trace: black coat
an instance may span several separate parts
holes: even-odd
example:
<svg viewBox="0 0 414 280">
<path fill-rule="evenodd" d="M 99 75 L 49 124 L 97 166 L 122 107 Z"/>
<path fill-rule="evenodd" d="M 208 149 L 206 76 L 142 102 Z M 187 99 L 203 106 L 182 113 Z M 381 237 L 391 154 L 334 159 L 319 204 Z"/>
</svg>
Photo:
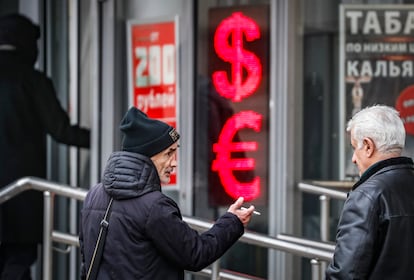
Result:
<svg viewBox="0 0 414 280">
<path fill-rule="evenodd" d="M 411 158 L 399 157 L 378 162 L 366 171 L 350 193 L 345 203 L 339 225 L 336 239 L 337 243 L 333 259 L 326 272 L 326 279 L 414 279 L 413 259 L 414 245 L 414 167 Z"/>
<path fill-rule="evenodd" d="M 68 116 L 59 103 L 51 80 L 42 73 L 33 69 L 32 65 L 21 60 L 14 51 L 0 51 L 0 188 L 20 178 L 27 176 L 46 177 L 46 135 L 50 134 L 57 142 L 84 147 L 89 147 L 89 130 L 84 129 L 71 125 Z M 12 242 L 27 243 L 40 242 L 42 238 L 43 210 L 43 196 L 41 192 L 33 191 L 27 191 L 0 206 L 0 241 L 5 242 Z"/>
<path fill-rule="evenodd" d="M 85 200 L 81 214 L 81 226 L 80 237 L 82 260 L 82 274 L 84 278 L 92 256 L 103 216 L 109 202 L 110 196 L 114 198 L 104 250 L 98 276 L 99 280 L 114 279 L 184 279 L 184 270 L 197 271 L 202 269 L 216 260 L 237 241 L 244 231 L 243 223 L 232 213 L 227 213 L 218 219 L 212 228 L 201 234 L 189 227 L 183 220 L 179 209 L 175 202 L 161 192 L 160 181 L 155 167 L 149 158 L 135 153 L 125 152 L 115 152 L 110 157 L 101 183 L 90 189 Z"/>
</svg>

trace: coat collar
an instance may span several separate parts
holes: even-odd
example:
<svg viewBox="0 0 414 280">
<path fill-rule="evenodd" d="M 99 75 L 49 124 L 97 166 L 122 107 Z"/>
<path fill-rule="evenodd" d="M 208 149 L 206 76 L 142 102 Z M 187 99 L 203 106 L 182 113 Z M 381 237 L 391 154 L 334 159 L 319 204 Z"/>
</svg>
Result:
<svg viewBox="0 0 414 280">
<path fill-rule="evenodd" d="M 352 188 L 352 190 L 356 189 L 356 188 L 367 180 L 372 176 L 379 171 L 384 168 L 393 166 L 398 165 L 410 165 L 411 168 L 414 168 L 412 159 L 407 157 L 393 157 L 395 158 L 391 158 L 384 160 L 378 162 L 369 167 L 361 176 L 359 180 L 355 184 Z"/>
</svg>

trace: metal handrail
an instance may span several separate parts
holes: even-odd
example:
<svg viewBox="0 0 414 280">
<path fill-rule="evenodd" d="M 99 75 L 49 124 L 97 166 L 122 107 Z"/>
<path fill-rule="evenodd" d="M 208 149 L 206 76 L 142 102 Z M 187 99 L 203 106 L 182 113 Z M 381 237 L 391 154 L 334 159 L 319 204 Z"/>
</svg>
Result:
<svg viewBox="0 0 414 280">
<path fill-rule="evenodd" d="M 314 240 L 309 239 L 299 238 L 299 237 L 287 234 L 277 234 L 278 239 L 287 241 L 303 245 L 308 246 L 314 247 L 319 249 L 331 251 L 334 251 L 336 245 L 332 242 L 322 242 Z"/>
<path fill-rule="evenodd" d="M 293 242 L 283 240 L 247 230 L 240 239 L 242 242 L 262 247 L 283 251 L 304 257 L 311 258 L 315 258 L 320 260 L 329 261 L 332 259 L 333 250 L 331 251 L 322 249 L 318 249 L 310 246 L 307 246 Z M 207 222 L 203 221 L 199 219 L 191 218 L 193 217 L 184 216 L 183 219 L 193 228 L 200 231 L 206 230 L 210 228 L 214 224 Z"/>
<path fill-rule="evenodd" d="M 319 195 L 320 205 L 320 236 L 322 241 L 329 241 L 329 227 L 330 199 L 347 200 L 348 193 L 355 182 L 351 181 L 311 181 L 309 182 L 299 182 L 298 187 L 300 191 L 309 193 Z"/>
<path fill-rule="evenodd" d="M 34 177 L 24 177 L 10 184 L 3 188 L 0 192 L 0 204 L 23 192 L 31 189 L 41 191 L 48 191 L 55 194 L 71 198 L 82 201 L 84 200 L 86 196 L 87 190 L 80 188 L 62 184 L 52 182 L 42 179 Z"/>
<path fill-rule="evenodd" d="M 25 177 L 8 185 L 0 191 L 0 204 L 8 200 L 24 191 L 31 190 L 36 190 L 44 192 L 45 198 L 45 229 L 46 235 L 44 237 L 45 241 L 43 245 L 43 251 L 44 273 L 48 275 L 43 278 L 48 280 L 52 263 L 50 250 L 52 241 L 77 246 L 79 246 L 78 236 L 59 232 L 53 230 L 53 225 L 48 223 L 53 223 L 52 213 L 49 213 L 53 207 L 53 200 L 50 199 L 51 194 L 63 196 L 81 201 L 85 199 L 88 190 L 67 185 L 54 183 L 43 179 L 32 177 Z M 333 251 L 305 245 L 294 242 L 283 240 L 247 230 L 240 239 L 241 242 L 256 245 L 262 247 L 278 250 L 309 258 L 315 261 L 330 261 L 333 255 Z M 210 229 L 213 223 L 187 216 L 183 216 L 183 220 L 191 227 L 197 230 L 202 231 Z M 229 276 L 221 270 L 219 276 L 223 279 L 241 279 L 240 277 L 234 278 Z M 209 273 L 209 269 L 204 269 L 203 273 Z M 50 235 L 46 234 L 50 232 Z"/>
<path fill-rule="evenodd" d="M 330 230 L 330 202 L 331 198 L 339 200 L 346 200 L 348 192 L 350 191 L 352 187 L 355 183 L 354 181 L 305 181 L 298 183 L 298 189 L 303 192 L 314 194 L 319 196 L 320 206 L 320 238 L 322 242 L 329 242 L 330 238 L 329 234 Z M 327 263 L 319 263 L 312 260 L 311 263 L 313 272 L 317 271 L 319 266 L 321 272 L 325 271 Z M 285 240 L 296 241 L 300 244 L 307 244 L 300 240 L 295 237 L 281 236 L 277 236 Z M 313 273 L 312 277 L 316 277 Z"/>
<path fill-rule="evenodd" d="M 346 200 L 347 196 L 347 192 L 346 190 L 342 190 L 334 189 L 327 187 L 319 185 L 315 185 L 314 183 L 300 182 L 298 185 L 298 187 L 301 191 L 320 195 L 324 195 L 333 198 L 342 200 Z"/>
</svg>

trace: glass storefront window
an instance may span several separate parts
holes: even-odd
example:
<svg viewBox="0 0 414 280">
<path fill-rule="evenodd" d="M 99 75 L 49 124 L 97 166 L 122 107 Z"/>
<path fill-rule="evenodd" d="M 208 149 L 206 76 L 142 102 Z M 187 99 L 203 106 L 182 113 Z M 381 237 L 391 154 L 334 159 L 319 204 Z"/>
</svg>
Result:
<svg viewBox="0 0 414 280">
<path fill-rule="evenodd" d="M 303 12 L 303 92 L 303 133 L 306 137 L 303 142 L 303 180 L 356 180 L 358 176 L 353 167 L 349 148 L 349 141 L 345 132 L 345 125 L 351 116 L 363 107 L 376 104 L 385 104 L 398 107 L 397 97 L 412 83 L 412 72 L 408 76 L 408 69 L 412 63 L 412 57 L 409 53 L 409 43 L 412 39 L 413 32 L 408 9 L 412 12 L 413 6 L 407 6 L 414 1 L 332 1 L 328 0 L 310 1 L 300 1 Z M 320 239 L 319 201 L 317 196 L 303 194 L 302 213 L 302 235 L 307 238 Z M 332 201 L 331 206 L 330 233 L 329 240 L 334 242 L 336 229 L 343 201 Z M 303 267 L 303 279 L 307 279 L 311 271 L 307 260 Z M 404 35 L 404 29 L 411 31 Z M 403 70 L 407 70 L 404 77 Z M 408 143 L 411 136 L 407 136 Z"/>
</svg>

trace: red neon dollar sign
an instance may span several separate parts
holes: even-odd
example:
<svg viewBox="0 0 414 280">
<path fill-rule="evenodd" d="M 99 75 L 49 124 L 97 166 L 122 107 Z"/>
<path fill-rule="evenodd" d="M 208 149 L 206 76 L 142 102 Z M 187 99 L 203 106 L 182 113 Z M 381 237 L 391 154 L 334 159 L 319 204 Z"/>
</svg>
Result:
<svg viewBox="0 0 414 280">
<path fill-rule="evenodd" d="M 262 67 L 259 59 L 251 52 L 244 50 L 243 45 L 243 35 L 245 35 L 247 41 L 252 41 L 260 38 L 260 29 L 256 22 L 245 16 L 240 12 L 236 12 L 229 17 L 223 20 L 218 26 L 214 36 L 214 47 L 217 54 L 223 60 L 232 64 L 232 69 L 231 73 L 232 83 L 230 83 L 226 71 L 215 71 L 212 75 L 214 85 L 219 94 L 226 98 L 228 98 L 235 102 L 238 102 L 252 94 L 257 88 L 260 82 Z M 247 73 L 247 78 L 243 82 L 243 67 Z M 231 39 L 232 45 L 229 44 L 229 36 Z"/>
<path fill-rule="evenodd" d="M 232 172 L 234 170 L 253 170 L 255 167 L 255 160 L 251 158 L 243 158 L 231 159 L 231 152 L 252 151 L 257 151 L 257 142 L 232 142 L 233 139 L 238 130 L 245 128 L 250 128 L 257 132 L 260 132 L 262 116 L 256 112 L 250 111 L 243 111 L 232 116 L 225 124 L 219 136 L 218 143 L 213 144 L 213 150 L 216 154 L 216 158 L 212 164 L 212 170 L 216 172 L 217 170 L 225 191 L 233 198 L 237 198 L 242 196 L 247 200 L 251 200 L 257 198 L 260 193 L 260 179 L 257 175 L 252 182 L 246 183 L 239 182 L 234 176 Z"/>
</svg>

